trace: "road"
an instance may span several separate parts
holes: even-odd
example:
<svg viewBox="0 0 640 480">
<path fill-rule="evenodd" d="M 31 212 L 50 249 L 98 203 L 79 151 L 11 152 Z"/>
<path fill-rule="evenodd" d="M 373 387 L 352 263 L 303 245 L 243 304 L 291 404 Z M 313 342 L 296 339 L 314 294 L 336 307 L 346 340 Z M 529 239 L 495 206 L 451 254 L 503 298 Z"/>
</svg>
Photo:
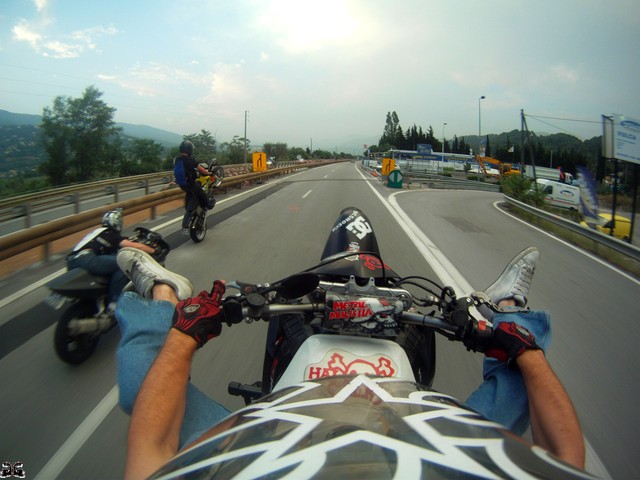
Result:
<svg viewBox="0 0 640 480">
<path fill-rule="evenodd" d="M 637 311 L 640 282 L 508 215 L 494 206 L 502 197 L 496 193 L 455 191 L 400 191 L 383 188 L 377 180 L 365 176 L 352 164 L 337 164 L 305 171 L 240 193 L 219 198 L 206 240 L 199 245 L 178 234 L 180 211 L 156 220 L 155 225 L 173 247 L 166 266 L 192 279 L 197 291 L 207 288 L 216 277 L 267 283 L 313 265 L 318 259 L 331 226 L 340 209 L 350 205 L 364 209 L 373 224 L 385 262 L 401 275 L 420 274 L 453 285 L 459 290 L 482 289 L 499 275 L 507 261 L 524 246 L 537 245 L 543 254 L 530 293 L 531 305 L 551 311 L 554 319 L 554 339 L 548 358 L 575 402 L 588 442 L 613 478 L 640 478 L 640 470 L 635 459 L 635 437 L 640 425 L 634 402 L 638 395 L 637 373 L 640 363 L 635 345 L 640 327 L 631 312 Z M 27 475 L 43 478 L 121 478 L 125 450 L 127 418 L 116 405 L 114 352 L 118 339 L 117 329 L 104 336 L 94 357 L 76 368 L 59 362 L 52 350 L 53 316 L 40 302 L 47 294 L 45 287 L 35 288 L 38 280 L 61 269 L 61 263 L 28 268 L 0 284 L 8 296 L 25 288 L 13 301 L 0 301 L 0 374 L 3 380 L 0 450 L 4 461 L 23 461 Z M 193 383 L 232 410 L 244 405 L 241 400 L 225 393 L 229 380 L 251 383 L 259 378 L 266 325 L 256 323 L 227 329 L 198 353 L 192 372 Z M 480 381 L 481 357 L 443 339 L 439 339 L 435 388 L 464 400 Z M 597 459 L 590 455 L 590 469 L 599 470 Z"/>
</svg>

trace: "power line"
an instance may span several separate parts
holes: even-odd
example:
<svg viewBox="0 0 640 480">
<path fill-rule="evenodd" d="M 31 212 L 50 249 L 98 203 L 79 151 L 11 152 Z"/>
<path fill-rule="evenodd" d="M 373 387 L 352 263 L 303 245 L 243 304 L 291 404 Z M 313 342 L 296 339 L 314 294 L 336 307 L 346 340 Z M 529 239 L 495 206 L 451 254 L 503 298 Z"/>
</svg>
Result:
<svg viewBox="0 0 640 480">
<path fill-rule="evenodd" d="M 570 135 L 574 136 L 583 141 L 586 139 L 575 133 L 562 128 L 550 123 L 541 119 L 548 119 L 562 121 L 570 121 L 575 122 L 590 123 L 599 124 L 599 121 L 582 120 L 576 119 L 571 119 L 556 117 L 536 116 L 528 114 L 525 114 L 525 116 L 538 121 L 560 131 Z"/>
</svg>

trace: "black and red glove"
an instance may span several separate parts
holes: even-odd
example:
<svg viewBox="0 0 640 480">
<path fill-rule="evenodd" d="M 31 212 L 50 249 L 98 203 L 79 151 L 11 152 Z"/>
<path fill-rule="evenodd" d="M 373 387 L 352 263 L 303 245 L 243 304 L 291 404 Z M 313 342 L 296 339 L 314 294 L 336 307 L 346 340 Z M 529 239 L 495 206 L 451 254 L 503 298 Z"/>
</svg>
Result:
<svg viewBox="0 0 640 480">
<path fill-rule="evenodd" d="M 173 318 L 173 323 L 172 327 L 185 334 L 195 339 L 200 349 L 207 341 L 219 335 L 222 329 L 222 322 L 226 319 L 221 305 L 222 297 L 225 291 L 225 284 L 217 279 L 214 283 L 211 293 L 203 291 L 197 296 L 180 301 L 176 306 Z"/>
<path fill-rule="evenodd" d="M 534 335 L 525 328 L 513 322 L 502 322 L 494 330 L 492 338 L 489 345 L 484 352 L 486 356 L 495 358 L 502 362 L 507 362 L 517 357 L 525 351 L 531 349 L 540 349 L 536 342 Z"/>
</svg>

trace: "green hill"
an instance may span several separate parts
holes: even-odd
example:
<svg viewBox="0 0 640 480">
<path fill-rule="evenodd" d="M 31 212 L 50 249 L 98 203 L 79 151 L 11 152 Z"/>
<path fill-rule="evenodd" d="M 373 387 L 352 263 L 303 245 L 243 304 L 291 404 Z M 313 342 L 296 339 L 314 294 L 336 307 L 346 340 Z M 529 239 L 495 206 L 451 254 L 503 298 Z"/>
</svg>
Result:
<svg viewBox="0 0 640 480">
<path fill-rule="evenodd" d="M 13 113 L 5 110 L 0 110 L 0 176 L 14 176 L 17 172 L 32 171 L 46 159 L 46 153 L 41 143 L 39 126 L 41 122 L 41 116 L 37 115 Z M 149 126 L 124 123 L 115 124 L 122 128 L 123 144 L 127 145 L 134 138 L 150 139 L 160 144 L 167 149 L 174 147 L 182 141 L 182 136 L 178 134 Z"/>
</svg>

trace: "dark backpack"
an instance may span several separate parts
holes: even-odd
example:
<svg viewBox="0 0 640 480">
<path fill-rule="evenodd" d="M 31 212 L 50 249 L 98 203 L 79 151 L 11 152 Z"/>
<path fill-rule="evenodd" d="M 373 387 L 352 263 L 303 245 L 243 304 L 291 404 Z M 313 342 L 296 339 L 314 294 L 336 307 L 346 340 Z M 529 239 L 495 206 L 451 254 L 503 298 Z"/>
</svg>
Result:
<svg viewBox="0 0 640 480">
<path fill-rule="evenodd" d="M 183 158 L 181 157 L 176 157 L 174 164 L 174 175 L 176 184 L 180 186 L 187 186 L 187 178 Z"/>
</svg>

